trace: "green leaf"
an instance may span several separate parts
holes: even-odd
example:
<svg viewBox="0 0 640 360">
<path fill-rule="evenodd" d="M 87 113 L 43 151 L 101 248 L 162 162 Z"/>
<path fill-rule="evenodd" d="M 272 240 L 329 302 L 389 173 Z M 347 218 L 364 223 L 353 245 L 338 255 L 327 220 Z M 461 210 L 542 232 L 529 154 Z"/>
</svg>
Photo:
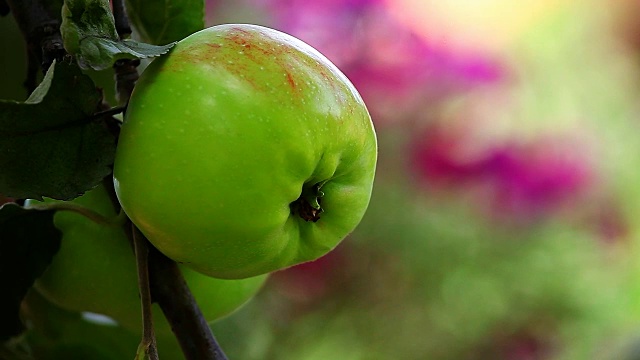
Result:
<svg viewBox="0 0 640 360">
<path fill-rule="evenodd" d="M 62 17 L 61 32 L 65 48 L 69 53 L 76 56 L 79 65 L 84 69 L 91 69 L 99 71 L 111 67 L 116 60 L 124 58 L 145 58 L 158 56 L 168 52 L 174 43 L 161 46 L 140 43 L 132 40 L 120 40 L 115 27 L 114 19 L 109 6 L 109 1 L 103 0 L 65 0 L 62 10 Z"/>
<path fill-rule="evenodd" d="M 203 0 L 126 0 L 127 12 L 131 22 L 137 31 L 141 39 L 146 42 L 157 45 L 178 41 L 191 34 L 204 28 L 205 5 Z"/>
<path fill-rule="evenodd" d="M 97 185 L 104 177 L 110 174 L 115 152 L 115 137 L 104 124 L 91 118 L 101 100 L 101 96 L 90 78 L 82 74 L 77 66 L 65 63 L 53 63 L 39 86 L 24 103 L 0 99 L 0 184 L 0 193 L 9 197 L 42 199 L 43 196 L 65 200 L 74 198 Z"/>
<path fill-rule="evenodd" d="M 93 37 L 88 37 L 82 43 L 82 54 L 78 58 L 78 62 L 81 67 L 85 69 L 102 70 L 111 67 L 116 60 L 124 58 L 146 58 L 159 56 L 168 52 L 176 43 L 172 43 L 164 46 L 159 46 L 137 42 L 133 40 L 128 40 L 116 41 L 108 39 Z"/>
<path fill-rule="evenodd" d="M 0 238 L 0 282 L 2 286 L 2 295 L 0 301 L 0 343 L 21 333 L 24 329 L 19 316 L 20 303 L 35 280 L 44 272 L 59 248 L 62 234 L 53 224 L 54 211 L 27 210 L 16 204 L 9 203 L 0 207 L 0 230 L 3 234 Z"/>
<path fill-rule="evenodd" d="M 109 39 L 115 41 L 120 40 L 115 27 L 115 22 L 109 6 L 109 2 L 105 0 L 65 0 L 62 9 L 62 16 L 61 33 L 65 48 L 70 53 L 76 55 L 82 55 L 81 43 L 92 38 L 98 38 Z"/>
</svg>

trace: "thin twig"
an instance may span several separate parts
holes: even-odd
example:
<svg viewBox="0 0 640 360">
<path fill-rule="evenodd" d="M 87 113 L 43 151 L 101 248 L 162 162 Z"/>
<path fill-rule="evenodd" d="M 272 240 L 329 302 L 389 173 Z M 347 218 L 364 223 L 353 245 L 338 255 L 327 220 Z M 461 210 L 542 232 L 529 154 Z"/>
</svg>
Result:
<svg viewBox="0 0 640 360">
<path fill-rule="evenodd" d="M 139 77 L 137 69 L 140 63 L 140 59 L 118 59 L 113 66 L 115 72 L 116 88 L 116 95 L 120 105 L 126 106 L 133 91 L 135 84 Z"/>
<path fill-rule="evenodd" d="M 137 267 L 138 275 L 138 280 L 141 302 L 142 314 L 143 330 L 141 342 L 139 349 L 143 349 L 149 360 L 158 360 L 158 354 L 156 341 L 153 327 L 152 312 L 152 305 L 149 278 L 149 247 L 147 239 L 143 236 L 135 226 L 131 222 L 131 231 L 133 235 L 133 240 Z"/>
<path fill-rule="evenodd" d="M 45 25 L 42 29 L 41 40 L 40 44 L 42 51 L 42 59 L 41 66 L 44 74 L 48 69 L 53 64 L 54 60 L 61 61 L 66 54 L 63 44 L 63 42 L 60 31 L 60 23 L 56 22 Z"/>
<path fill-rule="evenodd" d="M 122 217 L 119 216 L 111 218 L 106 217 L 93 210 L 72 202 L 54 202 L 52 203 L 47 203 L 29 204 L 28 209 L 47 211 L 53 210 L 56 211 L 70 211 L 81 215 L 98 224 L 105 226 L 121 226 L 123 222 Z"/>
<path fill-rule="evenodd" d="M 116 95 L 118 102 L 122 105 L 127 105 L 131 95 L 135 84 L 139 76 L 137 68 L 140 64 L 140 59 L 119 59 L 113 65 L 115 74 L 116 86 Z M 126 12 L 124 0 L 112 0 L 112 10 L 115 22 L 116 30 L 121 40 L 128 38 L 131 34 L 132 30 Z"/>
<path fill-rule="evenodd" d="M 92 115 L 91 119 L 93 120 L 107 116 L 112 116 L 121 113 L 123 113 L 126 108 L 126 106 L 116 106 L 118 107 L 113 107 L 105 110 L 99 111 Z"/>
<path fill-rule="evenodd" d="M 121 39 L 127 38 L 131 35 L 132 31 L 128 18 L 125 7 L 124 0 L 112 0 L 112 9 L 115 22 L 116 31 Z"/>
<path fill-rule="evenodd" d="M 27 92 L 27 97 L 34 91 L 38 84 L 37 75 L 40 67 L 38 59 L 36 55 L 33 51 L 27 50 L 27 70 L 26 79 L 23 84 Z"/>
</svg>

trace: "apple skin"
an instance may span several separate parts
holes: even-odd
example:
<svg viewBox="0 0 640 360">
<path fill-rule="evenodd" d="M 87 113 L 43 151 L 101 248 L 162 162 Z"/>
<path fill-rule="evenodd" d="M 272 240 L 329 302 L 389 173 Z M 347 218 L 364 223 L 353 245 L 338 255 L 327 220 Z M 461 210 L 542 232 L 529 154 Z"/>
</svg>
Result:
<svg viewBox="0 0 640 360">
<path fill-rule="evenodd" d="M 137 280 L 137 272 L 133 250 L 121 226 L 109 226 L 98 224 L 77 213 L 68 211 L 58 211 L 54 216 L 54 224 L 63 234 L 59 251 L 43 274 L 34 284 L 35 289 L 51 302 L 67 310 L 79 312 L 91 312 L 109 316 L 123 327 L 136 332 L 141 330 L 141 308 Z M 265 281 L 267 276 L 261 276 L 239 280 L 226 280 L 211 278 L 180 265 L 184 277 L 206 320 L 210 322 L 232 313 L 255 295 Z M 93 210 L 108 218 L 115 218 L 116 214 L 105 188 L 100 186 L 77 198 L 73 202 Z M 153 313 L 156 334 L 171 334 L 171 330 L 158 305 L 153 303 Z M 25 208 L 39 202 L 32 200 L 26 200 Z M 59 202 L 47 198 L 46 202 Z"/>
<path fill-rule="evenodd" d="M 114 182 L 117 195 L 125 212 L 155 246 L 168 257 L 212 277 L 238 279 L 267 273 L 319 258 L 331 250 L 356 227 L 363 217 L 371 196 L 377 157 L 377 141 L 371 118 L 359 94 L 347 78 L 324 56 L 302 41 L 275 30 L 255 25 L 227 24 L 204 29 L 182 40 L 166 55 L 155 60 L 142 74 L 132 94 L 119 139 L 114 168 Z M 310 206 L 316 198 L 313 187 L 319 187 L 323 195 L 319 200 L 322 212 L 315 212 Z"/>
</svg>

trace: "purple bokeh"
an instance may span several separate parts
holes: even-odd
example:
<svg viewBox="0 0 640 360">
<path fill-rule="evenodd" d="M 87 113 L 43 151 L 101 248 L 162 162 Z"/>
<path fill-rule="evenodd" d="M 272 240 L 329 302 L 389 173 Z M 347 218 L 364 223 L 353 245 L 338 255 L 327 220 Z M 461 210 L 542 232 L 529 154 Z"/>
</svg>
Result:
<svg viewBox="0 0 640 360">
<path fill-rule="evenodd" d="M 426 105 L 478 85 L 496 82 L 504 76 L 504 69 L 499 62 L 486 56 L 463 49 L 447 48 L 440 44 L 431 43 L 394 17 L 383 0 L 328 0 L 313 2 L 297 0 L 263 0 L 263 5 L 272 12 L 274 27 L 298 37 L 318 49 L 341 69 L 360 91 L 373 114 L 376 122 L 392 122 L 403 116 L 406 111 L 423 111 Z"/>
<path fill-rule="evenodd" d="M 593 182 L 594 176 L 589 159 L 579 153 L 578 149 L 563 145 L 566 139 L 540 139 L 535 142 L 525 144 L 514 142 L 510 143 L 494 144 L 485 149 L 473 151 L 473 156 L 462 156 L 461 143 L 469 139 L 453 135 L 446 135 L 434 128 L 428 135 L 421 138 L 411 147 L 412 167 L 422 183 L 429 187 L 440 189 L 443 185 L 459 190 L 481 187 L 486 192 L 488 200 L 487 208 L 500 213 L 523 218 L 533 218 L 575 201 L 583 194 Z"/>
</svg>

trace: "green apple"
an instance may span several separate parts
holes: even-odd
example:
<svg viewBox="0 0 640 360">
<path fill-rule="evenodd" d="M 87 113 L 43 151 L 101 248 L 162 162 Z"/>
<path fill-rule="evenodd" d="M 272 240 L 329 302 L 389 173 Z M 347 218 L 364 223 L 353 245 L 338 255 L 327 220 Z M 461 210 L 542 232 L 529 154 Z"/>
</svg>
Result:
<svg viewBox="0 0 640 360">
<path fill-rule="evenodd" d="M 152 62 L 140 77 L 128 105 L 118 144 L 114 168 L 114 183 L 119 200 L 126 213 L 156 247 L 167 256 L 200 272 L 218 278 L 243 278 L 267 273 L 321 257 L 332 249 L 355 228 L 362 218 L 370 200 L 377 157 L 376 137 L 370 116 L 359 94 L 347 78 L 326 58 L 310 46 L 293 37 L 275 30 L 255 25 L 227 24 L 204 29 L 182 40 L 166 55 Z"/>
<path fill-rule="evenodd" d="M 124 327 L 136 331 L 141 330 L 141 307 L 139 297 L 135 259 L 131 245 L 121 226 L 108 226 L 96 223 L 77 213 L 68 211 L 58 211 L 54 216 L 54 225 L 63 232 L 60 249 L 43 275 L 35 282 L 34 287 L 50 301 L 61 307 L 72 311 L 97 313 L 111 317 Z M 250 299 L 259 289 L 265 281 L 265 276 L 251 278 L 240 280 L 224 280 L 212 278 L 181 266 L 184 277 L 201 309 L 207 321 L 213 321 L 232 312 Z M 84 206 L 108 218 L 113 218 L 117 216 L 105 188 L 100 186 L 75 199 L 73 203 Z M 158 306 L 154 304 L 154 318 L 157 334 L 170 334 L 171 330 Z M 36 202 L 29 199 L 24 206 L 29 207 Z"/>
</svg>

